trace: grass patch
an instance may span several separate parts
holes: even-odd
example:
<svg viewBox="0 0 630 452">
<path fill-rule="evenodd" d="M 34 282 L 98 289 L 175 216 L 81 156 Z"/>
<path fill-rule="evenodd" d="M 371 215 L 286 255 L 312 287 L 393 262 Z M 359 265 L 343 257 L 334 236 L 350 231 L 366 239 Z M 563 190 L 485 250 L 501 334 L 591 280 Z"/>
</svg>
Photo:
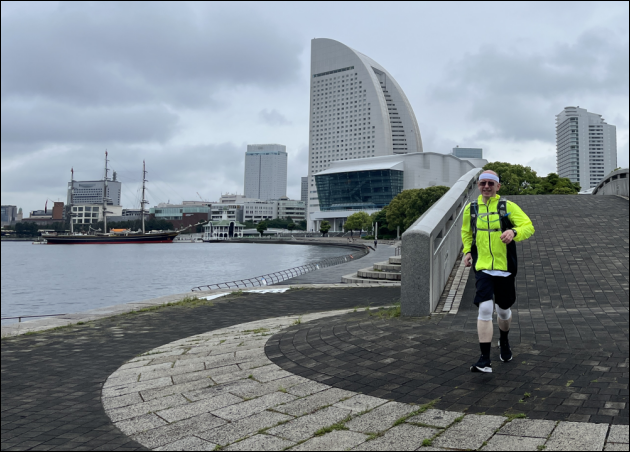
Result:
<svg viewBox="0 0 630 452">
<path fill-rule="evenodd" d="M 345 426 L 345 422 L 346 422 L 350 419 L 349 417 L 337 423 L 327 427 L 324 427 L 320 429 L 315 432 L 314 436 L 322 436 L 333 431 L 338 430 L 350 430 Z"/>
<path fill-rule="evenodd" d="M 546 445 L 538 445 L 537 448 L 537 450 L 542 451 L 546 449 Z"/>
<path fill-rule="evenodd" d="M 526 414 L 522 413 L 507 413 L 507 412 L 503 414 L 508 418 L 506 422 L 511 422 L 515 419 L 523 419 L 527 418 Z"/>
<path fill-rule="evenodd" d="M 370 312 L 369 316 L 372 317 L 374 316 L 380 319 L 386 319 L 397 318 L 401 316 L 401 302 L 396 302 L 393 306 L 385 309 L 381 309 L 375 312 Z"/>
<path fill-rule="evenodd" d="M 293 323 L 293 325 L 300 325 L 302 322 L 302 316 L 298 317 Z"/>
<path fill-rule="evenodd" d="M 574 380 L 568 380 L 565 386 L 567 387 L 571 386 L 574 382 Z"/>
<path fill-rule="evenodd" d="M 438 398 L 428 403 L 423 405 L 418 409 L 409 414 L 402 417 L 395 421 L 392 427 L 394 427 L 404 423 L 408 419 L 415 416 L 423 413 L 429 409 L 433 408 L 434 406 L 440 399 Z"/>
<path fill-rule="evenodd" d="M 519 400 L 519 403 L 526 403 L 527 399 L 531 397 L 531 393 L 527 392 L 526 392 L 523 397 L 523 398 Z"/>
<path fill-rule="evenodd" d="M 423 448 L 424 447 L 428 447 L 432 446 L 432 439 L 424 439 L 422 443 Z"/>
<path fill-rule="evenodd" d="M 242 333 L 246 333 L 257 334 L 269 332 L 271 330 L 264 328 L 257 328 L 259 329 L 247 330 L 242 331 Z"/>
<path fill-rule="evenodd" d="M 286 394 L 287 393 L 287 389 L 281 386 L 281 387 L 278 388 L 278 391 Z"/>
<path fill-rule="evenodd" d="M 454 423 L 458 423 L 462 421 L 464 419 L 465 415 L 463 415 L 459 417 L 454 420 Z"/>
<path fill-rule="evenodd" d="M 243 290 L 239 289 L 238 291 L 234 291 L 229 294 L 232 296 L 239 297 L 243 295 L 244 294 Z"/>
</svg>

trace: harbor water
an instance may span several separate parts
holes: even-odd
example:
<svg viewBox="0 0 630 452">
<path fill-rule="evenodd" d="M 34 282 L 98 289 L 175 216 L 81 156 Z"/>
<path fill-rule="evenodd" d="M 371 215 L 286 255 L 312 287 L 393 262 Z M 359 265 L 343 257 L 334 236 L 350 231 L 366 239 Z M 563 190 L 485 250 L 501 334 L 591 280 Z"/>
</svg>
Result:
<svg viewBox="0 0 630 452">
<path fill-rule="evenodd" d="M 1 305 L 2 317 L 74 313 L 112 305 L 154 298 L 172 294 L 188 292 L 195 286 L 243 279 L 283 270 L 328 258 L 353 253 L 350 248 L 303 245 L 229 243 L 183 243 L 138 245 L 44 245 L 34 246 L 29 242 L 5 242 L 1 243 Z M 2 324 L 12 323 L 18 320 L 3 320 Z"/>
</svg>

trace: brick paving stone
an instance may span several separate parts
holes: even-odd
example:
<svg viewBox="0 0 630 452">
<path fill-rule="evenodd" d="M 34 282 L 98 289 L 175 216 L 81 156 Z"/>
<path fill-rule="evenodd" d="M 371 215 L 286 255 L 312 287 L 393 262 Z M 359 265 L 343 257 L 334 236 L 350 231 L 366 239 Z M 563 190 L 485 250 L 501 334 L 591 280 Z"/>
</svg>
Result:
<svg viewBox="0 0 630 452">
<path fill-rule="evenodd" d="M 294 442 L 268 435 L 260 434 L 247 439 L 232 445 L 224 449 L 228 451 L 273 451 L 284 450 L 294 445 L 296 443 Z"/>
<path fill-rule="evenodd" d="M 382 436 L 370 441 L 365 442 L 350 450 L 357 451 L 406 451 L 415 450 L 419 448 L 424 440 L 432 438 L 439 430 L 424 427 L 420 427 L 408 424 L 402 424 L 389 430 Z"/>
<path fill-rule="evenodd" d="M 461 449 L 478 449 L 482 446 L 483 442 L 489 440 L 497 429 L 505 422 L 506 418 L 498 416 L 472 415 L 466 415 L 462 421 L 446 430 L 444 433 L 433 441 L 433 445 L 437 447 Z"/>
<path fill-rule="evenodd" d="M 158 451 L 211 451 L 215 449 L 217 445 L 199 438 L 195 436 L 191 436 L 179 440 L 169 444 L 159 447 L 154 450 Z"/>
<path fill-rule="evenodd" d="M 465 413 L 446 411 L 431 409 L 410 418 L 405 422 L 412 423 L 419 423 L 441 428 L 445 428 L 452 424 L 456 419 Z"/>
<path fill-rule="evenodd" d="M 360 433 L 348 431 L 333 431 L 333 432 L 317 437 L 315 437 L 295 447 L 291 448 L 292 451 L 343 451 L 348 450 L 364 442 L 368 439 L 368 436 Z"/>
<path fill-rule="evenodd" d="M 356 417 L 345 424 L 350 430 L 366 433 L 379 433 L 390 428 L 399 419 L 413 412 L 417 407 L 405 404 L 394 402 L 390 402 L 386 404 L 378 407 L 368 413 Z"/>
<path fill-rule="evenodd" d="M 612 425 L 610 428 L 607 440 L 608 443 L 630 443 L 630 425 Z"/>
<path fill-rule="evenodd" d="M 608 429 L 608 425 L 602 424 L 591 424 L 568 422 L 561 422 L 554 431 L 546 444 L 545 450 L 553 451 L 598 450 L 603 450 L 605 440 Z"/>
<path fill-rule="evenodd" d="M 535 451 L 539 450 L 539 447 L 544 445 L 547 438 L 520 437 L 516 436 L 496 435 L 488 441 L 486 446 L 483 447 L 479 450 L 486 451 Z"/>
</svg>

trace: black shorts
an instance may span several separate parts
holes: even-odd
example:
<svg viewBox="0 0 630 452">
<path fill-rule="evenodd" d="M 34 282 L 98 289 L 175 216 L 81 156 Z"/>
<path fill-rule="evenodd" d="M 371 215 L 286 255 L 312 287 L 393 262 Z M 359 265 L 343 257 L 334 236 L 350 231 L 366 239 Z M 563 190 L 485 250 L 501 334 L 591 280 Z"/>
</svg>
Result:
<svg viewBox="0 0 630 452">
<path fill-rule="evenodd" d="M 504 277 L 500 276 L 493 276 L 481 271 L 475 271 L 476 283 L 476 296 L 474 302 L 478 307 L 481 302 L 493 299 L 498 306 L 503 309 L 508 309 L 516 302 L 515 279 L 514 275 Z"/>
</svg>

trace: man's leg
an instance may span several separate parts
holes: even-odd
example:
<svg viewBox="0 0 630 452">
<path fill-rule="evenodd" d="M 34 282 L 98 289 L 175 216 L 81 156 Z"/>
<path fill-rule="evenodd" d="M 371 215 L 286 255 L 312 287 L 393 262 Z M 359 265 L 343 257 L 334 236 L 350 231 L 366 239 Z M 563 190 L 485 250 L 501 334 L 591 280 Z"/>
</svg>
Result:
<svg viewBox="0 0 630 452">
<path fill-rule="evenodd" d="M 500 359 L 505 362 L 512 361 L 512 353 L 509 344 L 508 336 L 512 319 L 512 313 L 510 308 L 506 309 L 502 309 L 497 305 L 496 307 L 500 332 Z"/>
<path fill-rule="evenodd" d="M 471 367 L 471 371 L 492 372 L 491 365 L 490 354 L 493 331 L 492 317 L 494 306 L 493 300 L 487 300 L 479 303 L 479 312 L 477 325 L 478 329 L 478 335 L 481 352 L 481 356 L 479 361 Z"/>
</svg>

